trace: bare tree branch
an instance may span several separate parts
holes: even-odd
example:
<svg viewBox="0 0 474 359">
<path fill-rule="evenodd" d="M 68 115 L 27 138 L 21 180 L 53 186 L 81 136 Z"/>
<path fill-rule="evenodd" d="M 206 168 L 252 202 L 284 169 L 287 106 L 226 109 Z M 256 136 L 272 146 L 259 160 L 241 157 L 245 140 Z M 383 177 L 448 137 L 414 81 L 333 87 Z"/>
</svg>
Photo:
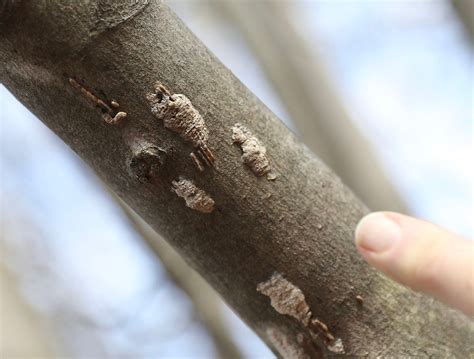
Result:
<svg viewBox="0 0 474 359">
<path fill-rule="evenodd" d="M 330 170 L 293 136 L 283 124 L 224 67 L 162 2 L 99 1 L 79 0 L 73 2 L 23 1 L 0 29 L 0 79 L 10 91 L 79 154 L 119 196 L 170 243 L 222 296 L 233 309 L 281 356 L 297 353 L 312 356 L 321 351 L 328 357 L 346 356 L 389 357 L 468 357 L 474 349 L 472 324 L 462 315 L 394 283 L 370 268 L 357 254 L 352 239 L 355 226 L 367 210 Z M 255 147 L 232 144 L 232 129 L 237 122 L 248 129 Z M 243 161 L 261 159 L 264 154 L 269 160 L 273 177 L 258 176 Z M 215 202 L 211 214 L 199 210 L 207 196 Z M 120 111 L 127 114 L 118 124 L 110 124 Z M 190 153 L 208 166 L 201 172 Z M 83 87 L 81 91 L 70 85 L 71 78 Z M 174 182 L 186 183 L 178 192 Z M 205 125 L 194 114 L 199 111 Z M 356 296 L 364 297 L 362 307 Z"/>
</svg>

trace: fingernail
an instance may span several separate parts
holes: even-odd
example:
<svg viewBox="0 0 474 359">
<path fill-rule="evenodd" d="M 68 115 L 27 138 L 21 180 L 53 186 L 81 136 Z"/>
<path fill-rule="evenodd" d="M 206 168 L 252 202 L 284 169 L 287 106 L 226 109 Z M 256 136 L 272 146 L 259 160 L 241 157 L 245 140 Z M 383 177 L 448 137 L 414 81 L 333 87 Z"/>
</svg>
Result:
<svg viewBox="0 0 474 359">
<path fill-rule="evenodd" d="M 400 226 L 381 212 L 377 212 L 368 215 L 361 220 L 358 225 L 355 232 L 355 239 L 357 247 L 363 250 L 375 253 L 380 253 L 386 251 L 397 243 L 401 237 L 401 233 Z"/>
</svg>

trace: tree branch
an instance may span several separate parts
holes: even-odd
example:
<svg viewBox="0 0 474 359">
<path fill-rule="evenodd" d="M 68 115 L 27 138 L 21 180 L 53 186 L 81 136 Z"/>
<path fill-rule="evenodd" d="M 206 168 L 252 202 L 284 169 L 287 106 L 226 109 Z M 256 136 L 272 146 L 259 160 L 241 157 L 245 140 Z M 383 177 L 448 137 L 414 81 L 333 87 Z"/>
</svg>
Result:
<svg viewBox="0 0 474 359">
<path fill-rule="evenodd" d="M 341 355 L 343 349 L 347 356 L 390 357 L 467 357 L 473 350 L 471 324 L 462 316 L 433 301 L 399 286 L 369 268 L 357 254 L 352 241 L 354 227 L 367 210 L 327 167 L 293 136 L 283 124 L 224 67 L 162 2 L 153 1 L 125 21 L 97 30 L 97 25 L 114 16 L 113 10 L 130 2 L 126 0 L 114 2 L 110 11 L 101 12 L 101 5 L 110 1 L 78 1 L 71 2 L 22 1 L 8 21 L 0 26 L 0 79 L 10 91 L 82 157 L 116 193 L 169 242 L 222 296 L 233 309 L 280 355 L 303 352 L 311 356 L 322 350 L 328 357 Z M 241 148 L 232 143 L 232 126 L 241 122 L 261 144 L 248 150 L 256 158 L 267 157 L 277 178 L 259 177 L 242 162 Z M 216 164 L 200 172 L 190 156 L 211 152 Z M 200 212 L 196 202 L 209 195 L 215 203 L 212 213 Z M 195 109 L 201 114 L 208 132 L 196 129 L 197 117 L 188 117 Z M 120 111 L 127 115 L 114 125 L 104 120 L 116 117 Z M 186 181 L 186 186 L 180 188 L 180 198 L 172 183 Z M 70 85 L 70 77 L 83 86 L 83 92 Z M 169 92 L 154 87 L 157 80 L 165 85 Z M 108 107 L 92 101 L 94 97 L 104 102 Z M 364 297 L 362 307 L 355 296 Z"/>
</svg>

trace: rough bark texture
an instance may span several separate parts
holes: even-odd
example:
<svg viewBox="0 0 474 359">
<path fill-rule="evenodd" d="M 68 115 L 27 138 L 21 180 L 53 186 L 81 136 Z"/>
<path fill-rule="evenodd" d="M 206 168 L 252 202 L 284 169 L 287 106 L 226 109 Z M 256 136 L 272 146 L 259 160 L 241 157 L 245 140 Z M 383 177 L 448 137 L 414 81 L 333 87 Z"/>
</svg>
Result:
<svg viewBox="0 0 474 359">
<path fill-rule="evenodd" d="M 433 301 L 398 286 L 369 268 L 357 254 L 352 241 L 354 227 L 367 210 L 330 170 L 293 136 L 283 124 L 223 66 L 162 2 L 84 1 L 23 1 L 18 3 L 0 28 L 0 78 L 7 88 L 80 155 L 114 190 L 130 206 L 173 245 L 178 251 L 224 298 L 245 321 L 270 345 L 269 329 L 276 328 L 288 338 L 278 343 L 296 343 L 314 353 L 315 338 L 309 336 L 308 329 L 291 316 L 279 314 L 271 305 L 268 297 L 257 291 L 258 284 L 268 281 L 275 271 L 281 274 L 303 293 L 314 318 L 319 320 L 335 338 L 340 338 L 346 354 L 339 354 L 316 342 L 327 356 L 410 357 L 468 357 L 473 350 L 471 324 L 462 316 Z M 199 172 L 189 159 L 190 146 L 153 116 L 146 98 L 157 80 L 175 93 L 185 94 L 205 120 L 209 131 L 209 146 L 215 157 L 215 167 Z M 241 150 L 232 144 L 232 125 L 240 122 L 259 138 L 278 177 L 274 182 L 256 176 L 241 162 Z M 151 141 L 166 152 L 160 169 L 144 183 L 131 176 L 128 167 L 132 150 L 141 141 Z M 171 182 L 181 176 L 190 178 L 216 201 L 213 213 L 202 213 L 186 207 L 182 199 L 171 192 Z M 127 116 L 120 125 L 106 124 L 99 108 L 92 106 L 67 80 L 72 77 L 104 100 L 118 102 Z M 364 297 L 363 306 L 356 299 L 357 295 Z"/>
</svg>

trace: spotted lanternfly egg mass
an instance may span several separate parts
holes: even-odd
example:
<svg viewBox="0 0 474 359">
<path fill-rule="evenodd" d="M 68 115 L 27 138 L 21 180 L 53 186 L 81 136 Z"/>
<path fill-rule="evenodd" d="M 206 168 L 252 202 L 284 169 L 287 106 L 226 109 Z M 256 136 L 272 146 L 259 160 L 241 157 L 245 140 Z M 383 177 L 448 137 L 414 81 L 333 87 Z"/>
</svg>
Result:
<svg viewBox="0 0 474 359">
<path fill-rule="evenodd" d="M 163 121 L 164 127 L 178 134 L 183 139 L 194 147 L 197 151 L 190 154 L 192 160 L 195 165 L 200 171 L 204 171 L 203 161 L 206 166 L 211 167 L 214 165 L 215 158 L 208 146 L 209 133 L 204 120 L 198 111 L 192 104 L 188 97 L 182 94 L 173 94 L 162 84 L 158 82 L 155 86 L 154 92 L 147 95 L 147 99 L 150 105 L 152 114 L 158 119 Z"/>
<path fill-rule="evenodd" d="M 266 175 L 268 180 L 276 180 L 276 175 L 271 170 L 270 164 L 266 154 L 266 149 L 256 136 L 254 136 L 248 128 L 237 122 L 232 129 L 232 140 L 241 147 L 242 153 L 242 161 L 259 177 Z"/>
<path fill-rule="evenodd" d="M 197 187 L 192 180 L 181 177 L 178 180 L 172 181 L 172 191 L 185 200 L 186 206 L 197 211 L 204 213 L 209 213 L 213 212 L 215 203 L 213 199 L 203 190 Z"/>
</svg>

